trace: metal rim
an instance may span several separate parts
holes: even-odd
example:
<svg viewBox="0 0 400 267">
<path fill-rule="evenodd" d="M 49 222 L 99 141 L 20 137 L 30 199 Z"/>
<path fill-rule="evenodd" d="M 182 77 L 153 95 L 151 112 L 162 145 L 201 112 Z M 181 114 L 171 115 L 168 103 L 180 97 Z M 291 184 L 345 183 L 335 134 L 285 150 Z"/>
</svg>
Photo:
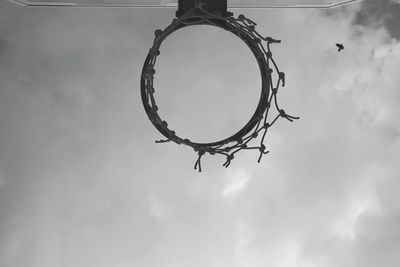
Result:
<svg viewBox="0 0 400 267">
<path fill-rule="evenodd" d="M 205 143 L 201 143 L 190 141 L 191 146 L 205 147 L 222 145 L 239 138 L 247 134 L 252 130 L 259 120 L 258 117 L 264 113 L 266 109 L 266 100 L 268 99 L 270 91 L 268 86 L 269 82 L 269 77 L 264 70 L 267 69 L 267 64 L 265 58 L 256 58 L 259 67 L 262 79 L 261 80 L 261 92 L 259 101 L 254 113 L 250 119 L 243 128 L 231 136 L 219 141 Z M 195 25 L 205 25 L 216 26 L 233 33 L 243 41 L 245 42 L 255 56 L 262 52 L 248 35 L 242 35 L 238 32 L 231 32 L 229 22 L 223 21 L 215 21 L 215 24 L 203 22 Z M 145 76 L 146 70 L 153 56 L 150 51 L 143 65 L 141 83 L 141 94 L 144 107 L 149 117 L 152 110 L 147 97 Z M 167 130 L 155 120 L 152 120 L 153 125 L 168 139 L 172 130 Z M 179 29 L 194 25 L 190 25 L 181 24 L 172 31 L 165 35 L 163 39 L 159 39 L 156 43 L 157 46 L 161 46 L 162 42 L 170 35 Z M 183 139 L 178 136 L 178 138 Z"/>
</svg>

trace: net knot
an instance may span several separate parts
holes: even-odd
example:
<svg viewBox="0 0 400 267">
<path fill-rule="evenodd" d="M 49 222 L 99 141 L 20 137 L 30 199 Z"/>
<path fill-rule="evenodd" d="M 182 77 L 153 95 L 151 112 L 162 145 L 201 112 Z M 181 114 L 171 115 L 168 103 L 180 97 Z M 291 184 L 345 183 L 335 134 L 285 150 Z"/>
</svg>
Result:
<svg viewBox="0 0 400 267">
<path fill-rule="evenodd" d="M 283 117 L 292 122 L 293 122 L 294 119 L 299 119 L 299 117 L 297 117 L 286 114 L 284 110 L 282 109 L 280 109 L 279 112 L 281 117 Z"/>
<path fill-rule="evenodd" d="M 151 86 L 147 86 L 146 88 L 148 93 L 153 94 L 155 91 L 155 89 Z"/>
<path fill-rule="evenodd" d="M 264 153 L 266 149 L 265 145 L 263 144 L 262 144 L 259 149 L 260 152 Z"/>
<path fill-rule="evenodd" d="M 229 155 L 228 154 L 226 161 L 223 165 L 223 166 L 227 168 L 230 164 L 231 162 L 234 158 L 234 154 L 233 153 Z"/>
<path fill-rule="evenodd" d="M 155 74 L 155 70 L 152 68 L 147 68 L 145 72 L 144 71 L 144 76 L 147 78 L 152 79 L 154 74 Z"/>
<path fill-rule="evenodd" d="M 151 48 L 150 50 L 150 54 L 153 56 L 157 56 L 160 55 L 160 51 L 156 48 Z"/>
<path fill-rule="evenodd" d="M 206 151 L 200 150 L 198 152 L 198 158 L 194 166 L 195 171 L 197 168 L 197 166 L 200 173 L 201 171 L 201 160 L 202 156 L 206 153 L 204 152 Z"/>
<path fill-rule="evenodd" d="M 282 85 L 284 88 L 285 84 L 285 73 L 283 72 L 279 72 L 279 78 L 282 82 Z"/>
<path fill-rule="evenodd" d="M 261 144 L 260 149 L 259 147 L 260 154 L 258 159 L 257 161 L 259 164 L 261 160 L 263 155 L 266 154 L 270 153 L 268 152 L 270 151 L 266 151 L 266 148 L 264 144 Z"/>
<path fill-rule="evenodd" d="M 268 43 L 279 43 L 282 41 L 274 39 L 270 37 L 264 37 L 266 38 L 262 38 Z"/>
<path fill-rule="evenodd" d="M 159 143 L 166 143 L 171 141 L 171 139 L 166 139 L 164 140 L 157 140 L 154 142 L 158 144 Z"/>
<path fill-rule="evenodd" d="M 162 34 L 162 30 L 160 29 L 156 29 L 155 32 L 154 31 L 156 37 L 158 37 Z"/>
<path fill-rule="evenodd" d="M 225 149 L 224 147 L 224 152 L 228 152 L 232 149 L 230 147 L 226 147 Z"/>
</svg>

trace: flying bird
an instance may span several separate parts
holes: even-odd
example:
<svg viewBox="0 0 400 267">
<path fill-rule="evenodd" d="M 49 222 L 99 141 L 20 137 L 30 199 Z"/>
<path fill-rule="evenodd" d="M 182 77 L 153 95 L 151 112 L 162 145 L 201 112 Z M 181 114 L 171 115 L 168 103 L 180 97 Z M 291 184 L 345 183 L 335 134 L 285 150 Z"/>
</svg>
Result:
<svg viewBox="0 0 400 267">
<path fill-rule="evenodd" d="M 339 52 L 344 49 L 344 45 L 339 43 L 336 44 L 336 45 L 338 48 L 338 52 Z"/>
</svg>

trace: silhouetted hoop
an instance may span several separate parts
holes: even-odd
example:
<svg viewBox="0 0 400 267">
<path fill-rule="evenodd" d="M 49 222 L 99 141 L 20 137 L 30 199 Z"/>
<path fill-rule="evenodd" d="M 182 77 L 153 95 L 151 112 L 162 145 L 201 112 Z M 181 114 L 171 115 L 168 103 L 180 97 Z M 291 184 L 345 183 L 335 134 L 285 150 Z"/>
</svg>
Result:
<svg viewBox="0 0 400 267">
<path fill-rule="evenodd" d="M 143 66 L 141 77 L 141 96 L 145 110 L 150 120 L 160 133 L 166 137 L 166 140 L 156 141 L 158 143 L 173 142 L 190 146 L 198 153 L 198 160 L 196 161 L 195 170 L 198 166 L 201 172 L 201 166 L 200 159 L 206 152 L 212 155 L 219 154 L 225 155 L 228 159 L 223 166 L 228 167 L 235 154 L 239 151 L 245 149 L 257 149 L 260 151 L 259 162 L 263 154 L 267 154 L 264 142 L 265 135 L 268 129 L 277 119 L 280 116 L 284 117 L 291 121 L 298 118 L 287 115 L 283 110 L 278 107 L 276 96 L 280 84 L 284 85 L 285 80 L 284 73 L 280 72 L 272 57 L 269 44 L 281 42 L 268 37 L 262 37 L 255 29 L 255 23 L 242 15 L 235 19 L 230 12 L 225 16 L 209 13 L 200 6 L 197 6 L 179 18 L 175 18 L 170 25 L 163 30 L 156 30 L 153 45 L 150 49 Z M 259 67 L 262 81 L 260 98 L 258 104 L 254 113 L 246 125 L 235 134 L 222 140 L 209 143 L 200 143 L 194 142 L 189 139 L 179 137 L 174 131 L 168 128 L 168 123 L 160 118 L 158 112 L 158 108 L 154 96 L 155 91 L 153 85 L 154 77 L 156 72 L 154 67 L 159 54 L 162 42 L 170 35 L 179 29 L 194 25 L 207 25 L 219 27 L 234 34 L 242 40 L 250 49 L 255 57 Z M 279 114 L 271 123 L 267 123 L 267 116 L 273 100 Z M 253 139 L 257 138 L 260 131 L 264 131 L 262 137 L 260 146 L 250 147 L 247 144 Z M 273 69 L 269 66 L 272 65 L 278 75 L 278 79 L 275 88 L 272 81 Z M 264 40 L 267 44 L 266 48 L 261 44 Z"/>
</svg>

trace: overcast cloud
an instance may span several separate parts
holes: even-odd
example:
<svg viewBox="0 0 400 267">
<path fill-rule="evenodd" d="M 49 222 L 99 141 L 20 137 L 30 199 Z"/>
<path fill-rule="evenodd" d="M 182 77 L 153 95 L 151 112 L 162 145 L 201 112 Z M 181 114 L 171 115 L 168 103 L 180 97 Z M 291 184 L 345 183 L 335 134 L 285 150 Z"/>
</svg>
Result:
<svg viewBox="0 0 400 267">
<path fill-rule="evenodd" d="M 258 23 L 258 31 L 283 41 L 272 47 L 273 56 L 287 78 L 287 84 L 279 93 L 280 102 L 287 112 L 302 118 L 294 123 L 281 120 L 270 130 L 266 144 L 271 152 L 257 165 L 258 154 L 247 151 L 238 154 L 226 170 L 223 166 L 224 158 L 204 156 L 202 174 L 192 170 L 197 155 L 189 148 L 172 144 L 154 144 L 161 136 L 148 120 L 142 106 L 139 90 L 140 73 L 145 56 L 152 43 L 155 29 L 165 27 L 173 17 L 175 10 L 22 8 L 0 1 L 0 266 L 9 267 L 310 267 L 400 267 L 400 83 L 400 5 L 395 1 L 364 0 L 361 4 L 330 10 L 234 10 L 237 16 L 241 12 Z M 180 30 L 166 41 L 162 48 L 156 78 L 160 111 L 184 136 L 207 140 L 229 135 L 246 121 L 259 94 L 259 73 L 255 61 L 242 43 L 221 30 L 207 27 Z M 345 49 L 339 53 L 334 45 L 338 42 L 344 43 Z"/>
</svg>

